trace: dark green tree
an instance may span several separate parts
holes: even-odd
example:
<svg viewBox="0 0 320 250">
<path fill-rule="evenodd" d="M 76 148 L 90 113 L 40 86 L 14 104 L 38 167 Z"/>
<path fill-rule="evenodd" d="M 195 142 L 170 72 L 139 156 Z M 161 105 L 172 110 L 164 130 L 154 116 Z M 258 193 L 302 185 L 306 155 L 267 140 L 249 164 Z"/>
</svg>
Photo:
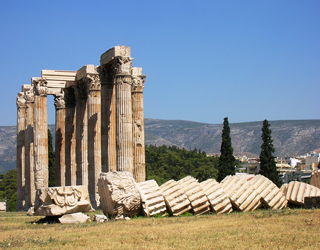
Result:
<svg viewBox="0 0 320 250">
<path fill-rule="evenodd" d="M 263 120 L 262 133 L 262 142 L 260 156 L 260 169 L 259 174 L 263 175 L 269 179 L 273 182 L 279 187 L 281 186 L 281 182 L 279 178 L 275 160 L 275 158 L 272 154 L 276 151 L 275 150 L 273 146 L 273 141 L 271 136 L 271 132 L 270 125 L 267 120 Z"/>
<path fill-rule="evenodd" d="M 53 149 L 53 142 L 52 135 L 49 129 L 48 130 L 48 160 L 49 176 L 49 180 L 48 184 L 50 188 L 51 187 L 55 186 L 55 153 Z"/>
<path fill-rule="evenodd" d="M 6 200 L 8 202 L 9 206 L 9 211 L 14 211 L 16 210 L 17 194 L 16 196 L 17 186 L 17 173 L 15 169 L 11 169 L 13 170 L 8 170 L 6 174 L 4 175 L 2 180 L 0 183 L 0 194 L 2 198 L 2 200 Z"/>
<path fill-rule="evenodd" d="M 226 176 L 235 174 L 235 159 L 233 155 L 233 151 L 230 134 L 230 129 L 228 120 L 228 116 L 224 118 L 222 134 L 222 139 L 221 148 L 220 150 L 221 154 L 219 159 L 219 163 L 218 170 L 219 171 L 217 179 L 219 182 L 223 180 Z"/>
</svg>

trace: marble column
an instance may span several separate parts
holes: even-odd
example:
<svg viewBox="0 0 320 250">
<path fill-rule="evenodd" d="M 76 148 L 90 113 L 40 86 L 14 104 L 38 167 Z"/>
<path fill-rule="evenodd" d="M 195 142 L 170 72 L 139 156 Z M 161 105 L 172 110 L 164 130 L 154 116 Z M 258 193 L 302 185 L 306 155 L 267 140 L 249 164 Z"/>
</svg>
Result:
<svg viewBox="0 0 320 250">
<path fill-rule="evenodd" d="M 31 85 L 25 85 L 26 111 L 26 117 L 25 140 L 25 198 L 26 202 L 25 206 L 27 210 L 30 207 L 34 206 L 35 199 L 36 193 L 34 178 L 34 94 L 33 89 Z"/>
<path fill-rule="evenodd" d="M 143 94 L 144 84 L 146 77 L 142 75 L 142 68 L 132 68 L 132 76 L 133 80 L 132 87 L 132 106 L 133 128 L 133 176 L 136 182 L 143 182 L 146 180 L 145 163 L 145 142 L 144 123 L 143 100 Z"/>
<path fill-rule="evenodd" d="M 99 207 L 100 203 L 100 197 L 98 191 L 98 181 L 101 171 L 101 88 L 99 76 L 98 74 L 89 74 L 82 79 L 88 84 L 88 142 L 88 188 L 90 200 L 93 207 L 95 208 Z"/>
<path fill-rule="evenodd" d="M 65 185 L 68 186 L 76 186 L 76 173 L 77 169 L 76 164 L 76 103 L 75 92 L 73 86 L 68 88 L 64 89 L 65 97 L 65 166 L 66 164 Z"/>
<path fill-rule="evenodd" d="M 48 136 L 47 113 L 47 83 L 45 79 L 37 78 L 33 79 L 33 83 L 35 95 L 34 116 L 34 176 L 35 186 L 37 190 L 43 187 L 48 187 Z"/>
<path fill-rule="evenodd" d="M 17 102 L 16 100 L 17 108 L 17 199 L 16 210 L 19 211 L 23 209 L 24 208 L 25 200 L 25 195 L 24 191 L 25 187 L 25 113 L 26 105 L 25 107 L 26 101 L 23 92 L 19 92 L 17 96 Z"/>
<path fill-rule="evenodd" d="M 88 186 L 88 151 L 87 153 L 88 147 L 88 131 L 87 126 L 88 120 L 87 109 L 88 89 L 87 84 L 83 81 L 78 81 L 75 86 L 76 106 L 76 157 L 77 171 L 76 175 L 77 179 L 76 185 L 84 185 Z"/>
<path fill-rule="evenodd" d="M 117 171 L 128 171 L 133 174 L 133 148 L 132 133 L 133 135 L 132 126 L 132 104 L 131 97 L 132 79 L 131 75 L 132 61 L 131 57 L 116 56 L 115 59 L 115 74 L 116 96 L 116 135 L 117 157 Z"/>
<path fill-rule="evenodd" d="M 66 179 L 65 152 L 65 106 L 64 93 L 59 93 L 54 96 L 54 102 L 56 114 L 55 117 L 55 186 L 66 186 Z"/>
<path fill-rule="evenodd" d="M 101 158 L 102 172 L 106 172 L 110 171 L 117 170 L 116 145 L 116 99 L 114 79 L 114 74 L 113 63 L 106 65 L 101 65 L 98 69 L 101 82 L 101 148 L 102 146 Z"/>
</svg>

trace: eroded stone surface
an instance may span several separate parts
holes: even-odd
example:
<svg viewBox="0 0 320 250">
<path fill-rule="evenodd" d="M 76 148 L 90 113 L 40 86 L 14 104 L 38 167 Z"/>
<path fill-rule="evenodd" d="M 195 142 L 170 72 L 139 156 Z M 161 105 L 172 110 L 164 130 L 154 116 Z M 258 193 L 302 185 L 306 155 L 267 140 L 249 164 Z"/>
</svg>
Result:
<svg viewBox="0 0 320 250">
<path fill-rule="evenodd" d="M 135 181 L 130 172 L 126 171 L 121 172 L 119 171 L 112 171 L 114 172 L 101 173 L 98 182 L 98 187 L 100 198 L 101 206 L 103 211 L 105 215 L 109 215 L 116 218 L 115 219 L 128 217 L 132 217 L 137 214 L 141 212 L 141 204 L 140 195 Z"/>
<path fill-rule="evenodd" d="M 101 223 L 106 222 L 108 222 L 108 220 L 107 216 L 103 215 L 95 215 L 94 217 L 94 221 Z"/>
<path fill-rule="evenodd" d="M 320 189 L 312 185 L 307 184 L 302 182 L 294 181 L 291 182 L 283 185 L 282 185 L 281 189 L 289 203 L 299 205 L 304 205 L 304 197 L 307 197 L 320 196 Z"/>
<path fill-rule="evenodd" d="M 58 187 L 40 188 L 37 192 L 34 210 L 34 215 L 41 216 L 57 216 L 61 215 L 74 213 L 79 212 L 87 212 L 94 211 L 92 207 L 89 199 L 88 190 L 86 186 L 68 186 L 66 187 Z"/>
<path fill-rule="evenodd" d="M 0 202 L 0 212 L 5 212 L 6 210 L 6 202 Z"/>
<path fill-rule="evenodd" d="M 61 224 L 76 224 L 83 223 L 87 222 L 87 221 L 90 217 L 80 212 L 77 213 L 69 214 L 67 214 L 63 215 L 59 220 Z"/>
<path fill-rule="evenodd" d="M 195 215 L 203 214 L 210 211 L 210 204 L 208 201 L 207 197 L 204 192 L 200 185 L 196 179 L 190 176 L 188 176 L 184 178 L 178 181 L 178 182 L 185 192 L 185 193 L 190 201 L 193 211 Z"/>
<path fill-rule="evenodd" d="M 219 214 L 225 213 L 229 213 L 233 211 L 231 203 L 228 197 L 225 192 L 221 186 L 216 180 L 212 179 L 208 179 L 208 180 L 201 182 L 200 184 L 203 190 L 206 195 L 211 206 L 211 210 L 216 213 Z"/>
<path fill-rule="evenodd" d="M 148 180 L 148 181 L 137 183 L 138 188 L 140 195 L 142 206 L 143 213 L 147 216 L 152 216 L 158 214 L 162 215 L 162 216 L 166 214 L 166 206 L 163 195 L 158 185 L 155 180 Z"/>
<path fill-rule="evenodd" d="M 165 202 L 170 213 L 174 216 L 179 216 L 179 215 L 189 211 L 192 209 L 190 202 L 184 191 L 180 185 L 179 184 L 179 183 L 173 180 L 169 180 L 169 181 L 165 183 L 160 186 L 160 189 L 164 197 Z"/>
<path fill-rule="evenodd" d="M 257 175 L 248 181 L 250 182 L 250 183 L 260 195 L 262 199 L 263 204 L 267 207 L 273 209 L 281 209 L 287 206 L 287 201 L 285 196 L 283 193 L 272 181 L 265 177 L 261 175 Z"/>
<path fill-rule="evenodd" d="M 236 176 L 228 176 L 220 183 L 222 187 L 227 194 L 234 208 L 238 210 L 246 212 L 247 211 L 253 211 L 260 207 L 261 205 L 261 197 L 251 184 L 244 178 L 234 175 Z"/>
</svg>

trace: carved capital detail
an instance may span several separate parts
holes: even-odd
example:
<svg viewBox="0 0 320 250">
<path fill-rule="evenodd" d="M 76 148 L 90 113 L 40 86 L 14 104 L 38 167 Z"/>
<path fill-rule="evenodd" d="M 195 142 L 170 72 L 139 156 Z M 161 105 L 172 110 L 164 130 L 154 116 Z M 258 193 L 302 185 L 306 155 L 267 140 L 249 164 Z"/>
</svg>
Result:
<svg viewBox="0 0 320 250">
<path fill-rule="evenodd" d="M 101 87 L 100 78 L 98 74 L 88 74 L 87 76 L 83 78 L 83 82 L 84 80 L 88 85 L 88 90 L 91 91 L 97 91 L 101 90 Z"/>
<path fill-rule="evenodd" d="M 114 70 L 115 74 L 130 74 L 132 66 L 132 62 L 133 58 L 129 57 L 117 56 L 113 58 L 114 60 Z"/>
<path fill-rule="evenodd" d="M 64 94 L 62 93 L 58 93 L 60 94 L 56 94 L 54 97 L 54 105 L 56 109 L 64 109 L 65 107 L 65 103 Z"/>
<path fill-rule="evenodd" d="M 17 96 L 17 98 L 16 103 L 18 108 L 24 108 L 26 103 L 26 101 L 25 96 L 23 92 L 19 92 Z"/>
<path fill-rule="evenodd" d="M 144 76 L 133 76 L 132 79 L 132 92 L 143 92 L 143 90 L 145 86 L 144 85 L 144 81 L 145 83 L 146 77 Z"/>
<path fill-rule="evenodd" d="M 51 200 L 53 200 L 55 204 L 61 207 L 67 206 L 72 207 L 76 206 L 81 197 L 82 196 L 81 191 L 76 188 L 72 187 L 72 191 L 66 191 L 64 187 L 51 187 L 53 188 L 48 188 L 48 195 L 50 196 Z"/>
<path fill-rule="evenodd" d="M 34 101 L 34 94 L 33 89 L 30 89 L 26 91 L 25 94 L 25 98 L 27 103 L 33 103 Z"/>
<path fill-rule="evenodd" d="M 98 67 L 97 66 L 97 71 L 99 74 L 100 81 L 102 85 L 105 84 L 112 82 L 112 80 L 114 77 L 114 70 L 113 70 L 109 67 L 106 65 L 102 65 Z"/>
<path fill-rule="evenodd" d="M 34 90 L 35 88 L 35 94 L 41 96 L 47 96 L 47 83 L 46 79 L 40 78 L 38 79 L 33 80 Z"/>
<path fill-rule="evenodd" d="M 130 75 L 116 75 L 115 79 L 115 83 L 118 84 L 130 84 L 131 86 L 132 82 L 132 76 Z"/>
<path fill-rule="evenodd" d="M 87 99 L 88 95 L 88 87 L 86 82 L 82 81 L 78 81 L 74 86 L 75 94 L 76 99 Z"/>
</svg>

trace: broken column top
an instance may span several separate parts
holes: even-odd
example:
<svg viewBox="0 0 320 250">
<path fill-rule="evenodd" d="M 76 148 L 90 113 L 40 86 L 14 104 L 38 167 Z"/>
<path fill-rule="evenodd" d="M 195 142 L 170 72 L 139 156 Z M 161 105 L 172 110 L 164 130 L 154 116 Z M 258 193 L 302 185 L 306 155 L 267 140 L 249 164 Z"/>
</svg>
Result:
<svg viewBox="0 0 320 250">
<path fill-rule="evenodd" d="M 125 57 L 130 57 L 131 52 L 131 48 L 123 45 L 118 45 L 120 46 L 116 46 L 110 49 L 101 55 L 100 60 L 100 65 L 106 64 L 111 61 L 112 61 L 114 57 L 120 56 Z"/>
</svg>

